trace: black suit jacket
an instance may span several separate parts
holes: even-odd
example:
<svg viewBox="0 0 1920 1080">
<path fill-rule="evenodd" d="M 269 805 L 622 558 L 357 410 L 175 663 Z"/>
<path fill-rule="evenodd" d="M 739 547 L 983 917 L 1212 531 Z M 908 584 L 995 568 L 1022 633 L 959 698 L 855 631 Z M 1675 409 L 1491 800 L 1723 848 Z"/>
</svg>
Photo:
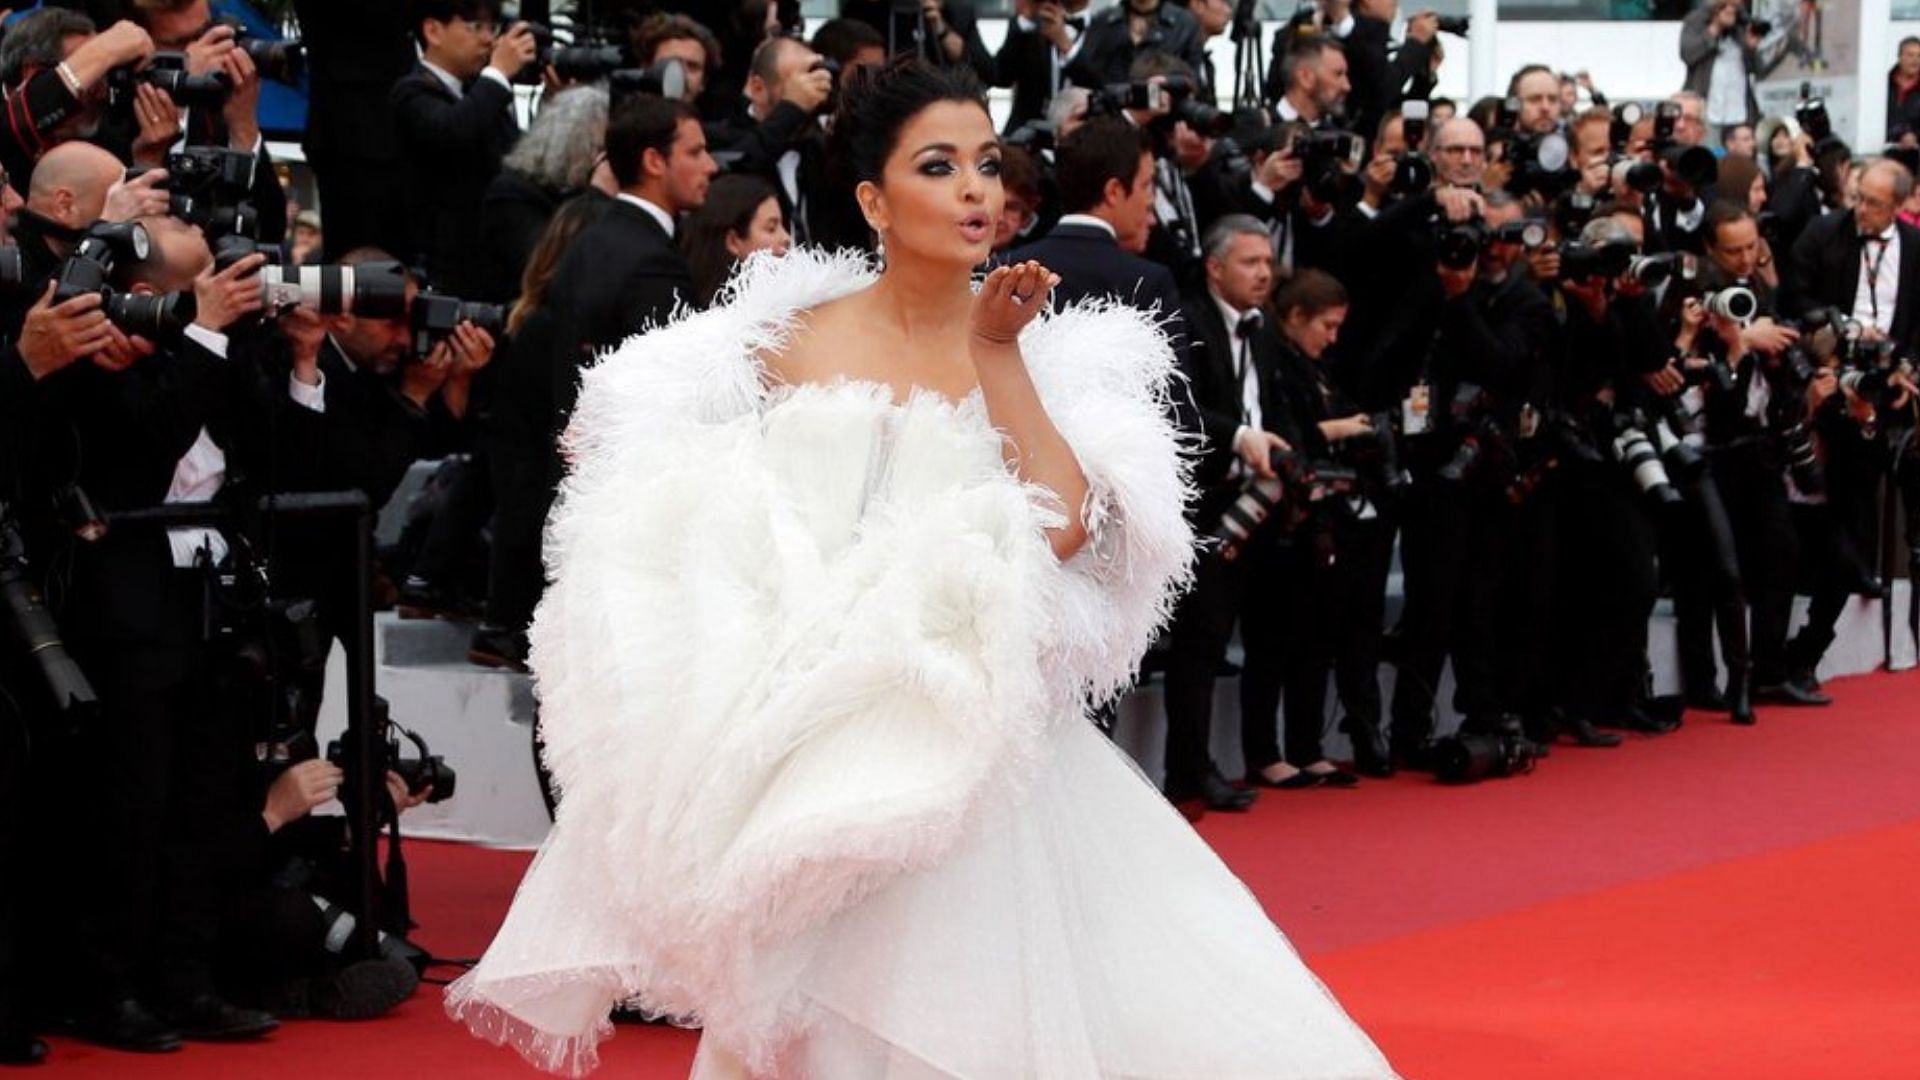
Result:
<svg viewBox="0 0 1920 1080">
<path fill-rule="evenodd" d="M 1199 77 L 1205 78 L 1207 64 L 1198 21 L 1185 7 L 1163 0 L 1155 16 L 1154 24 L 1142 42 L 1137 45 L 1132 41 L 1125 4 L 1108 7 L 1092 17 L 1080 48 L 1065 74 L 1072 83 L 1097 90 L 1107 85 L 1129 81 L 1129 70 L 1137 56 L 1152 53 L 1167 53 L 1185 61 Z"/>
<path fill-rule="evenodd" d="M 1053 81 L 1054 45 L 1036 29 L 1022 29 L 1017 20 L 1010 19 L 1001 49 L 994 57 L 995 86 L 1012 88 L 1012 105 L 1007 128 L 1009 133 L 1030 121 L 1044 119 L 1054 91 Z M 1062 71 L 1062 85 L 1071 85 L 1067 73 Z"/>
<path fill-rule="evenodd" d="M 412 232 L 410 258 L 422 262 L 437 287 L 465 298 L 484 290 L 481 209 L 484 195 L 520 131 L 511 108 L 513 92 L 492 79 L 478 78 L 466 88 L 464 97 L 456 97 L 426 67 L 418 64 L 392 87 L 391 99 L 395 128 L 403 158 L 408 214 Z"/>
<path fill-rule="evenodd" d="M 1181 333 L 1181 298 L 1172 275 L 1166 266 L 1126 252 L 1108 232 L 1092 225 L 1058 224 L 1045 237 L 1013 250 L 1004 258 L 1009 264 L 1035 259 L 1062 278 L 1053 295 L 1055 304 L 1061 308 L 1088 297 L 1114 296 L 1144 310 L 1157 308 L 1163 318 L 1171 318 L 1170 334 Z"/>
<path fill-rule="evenodd" d="M 555 315 L 553 372 L 555 409 L 561 417 L 568 416 L 577 397 L 579 371 L 592 357 L 654 324 L 664 323 L 681 301 L 693 295 L 688 263 L 673 240 L 648 210 L 618 199 L 592 228 L 582 232 L 561 258 L 547 293 Z"/>
<path fill-rule="evenodd" d="M 483 236 L 484 263 L 480 275 L 481 287 L 471 299 L 508 304 L 519 296 L 523 272 L 546 226 L 569 193 L 551 190 L 515 170 L 505 169 L 494 178 L 483 199 L 479 226 Z"/>
<path fill-rule="evenodd" d="M 1833 306 L 1850 315 L 1853 310 L 1863 263 L 1863 245 L 1853 211 L 1838 211 L 1820 217 L 1807 226 L 1793 246 L 1791 268 L 1795 275 L 1785 296 L 1789 311 L 1801 315 L 1816 307 Z M 1920 303 L 1920 230 L 1903 222 L 1896 222 L 1901 250 L 1899 267 L 1884 267 L 1882 272 L 1896 272 L 1898 285 L 1890 337 L 1897 343 L 1900 355 L 1911 356 L 1920 341 L 1920 313 L 1915 306 Z"/>
<path fill-rule="evenodd" d="M 945 0 L 941 5 L 941 18 L 965 43 L 959 61 L 950 61 L 943 47 L 931 37 L 922 43 L 921 56 L 934 64 L 968 66 L 983 84 L 992 85 L 995 77 L 995 59 L 980 36 L 976 9 L 972 0 Z M 913 15 L 901 15 L 897 24 L 893 23 L 892 10 L 896 5 L 887 0 L 843 0 L 840 13 L 843 17 L 857 19 L 873 27 L 885 40 L 892 25 L 894 34 L 893 45 L 900 51 L 912 51 L 912 40 L 901 35 L 914 32 L 918 21 L 918 4 Z"/>
<path fill-rule="evenodd" d="M 1212 524 L 1237 495 L 1242 482 L 1230 475 L 1236 454 L 1232 440 L 1243 422 L 1242 387 L 1236 376 L 1237 340 L 1210 293 L 1202 292 L 1184 304 L 1184 321 L 1189 331 L 1186 346 L 1177 351 L 1179 366 L 1187 385 L 1174 388 L 1175 414 L 1181 429 L 1201 437 L 1201 446 L 1194 477 L 1200 496 L 1191 506 L 1194 521 Z M 1260 388 L 1261 427 L 1286 439 L 1290 445 L 1300 445 L 1294 418 L 1297 411 L 1288 397 L 1283 348 L 1269 321 L 1264 321 L 1251 337 L 1253 362 Z"/>
</svg>

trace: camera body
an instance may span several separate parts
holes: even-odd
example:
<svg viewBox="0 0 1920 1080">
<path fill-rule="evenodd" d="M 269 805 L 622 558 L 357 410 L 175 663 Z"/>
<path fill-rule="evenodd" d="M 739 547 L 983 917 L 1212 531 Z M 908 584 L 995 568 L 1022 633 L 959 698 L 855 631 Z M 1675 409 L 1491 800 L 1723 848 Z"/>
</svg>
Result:
<svg viewBox="0 0 1920 1080">
<path fill-rule="evenodd" d="M 1833 130 L 1830 116 L 1824 98 L 1814 93 L 1811 82 L 1802 82 L 1794 115 L 1802 130 L 1816 144 L 1825 143 L 1833 139 Z"/>
<path fill-rule="evenodd" d="M 456 297 L 425 290 L 415 297 L 411 305 L 412 356 L 422 359 L 437 345 L 451 335 L 461 322 L 470 322 L 497 338 L 504 333 L 507 311 L 502 305 L 464 301 Z"/>
<path fill-rule="evenodd" d="M 152 55 L 145 67 L 124 66 L 110 70 L 105 79 L 108 109 L 124 112 L 131 112 L 138 84 L 144 83 L 162 90 L 181 108 L 218 110 L 224 107 L 233 90 L 232 80 L 223 70 L 198 75 L 188 74 L 186 53 L 179 52 L 160 52 Z"/>
</svg>

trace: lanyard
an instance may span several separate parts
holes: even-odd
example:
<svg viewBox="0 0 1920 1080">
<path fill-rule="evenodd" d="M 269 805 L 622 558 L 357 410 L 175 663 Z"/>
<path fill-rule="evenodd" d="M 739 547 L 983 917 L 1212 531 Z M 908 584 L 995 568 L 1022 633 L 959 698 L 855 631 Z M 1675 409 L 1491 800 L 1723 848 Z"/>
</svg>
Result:
<svg viewBox="0 0 1920 1080">
<path fill-rule="evenodd" d="M 1877 324 L 1880 316 L 1878 307 L 1877 282 L 1890 246 L 1890 240 L 1880 237 L 1867 238 L 1863 245 L 1862 261 L 1867 277 L 1871 318 Z M 1869 259 L 1865 247 L 1876 243 L 1879 249 L 1877 255 Z"/>
</svg>

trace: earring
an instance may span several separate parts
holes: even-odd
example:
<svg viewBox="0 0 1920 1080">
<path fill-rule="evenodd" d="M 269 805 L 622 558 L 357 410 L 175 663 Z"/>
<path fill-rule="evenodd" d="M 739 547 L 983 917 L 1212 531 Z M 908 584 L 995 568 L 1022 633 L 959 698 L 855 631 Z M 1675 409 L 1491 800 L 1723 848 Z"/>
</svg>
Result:
<svg viewBox="0 0 1920 1080">
<path fill-rule="evenodd" d="M 881 269 L 884 270 L 886 263 L 886 246 L 884 234 L 878 234 L 876 239 L 875 252 L 875 257 Z"/>
</svg>

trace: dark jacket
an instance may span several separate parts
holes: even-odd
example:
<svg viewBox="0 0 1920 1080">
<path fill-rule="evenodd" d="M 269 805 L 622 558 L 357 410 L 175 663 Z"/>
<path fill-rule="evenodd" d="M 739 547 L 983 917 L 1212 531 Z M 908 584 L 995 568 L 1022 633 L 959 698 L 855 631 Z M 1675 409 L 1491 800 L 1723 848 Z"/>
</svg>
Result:
<svg viewBox="0 0 1920 1080">
<path fill-rule="evenodd" d="M 1863 264 L 1863 243 L 1852 211 L 1839 211 L 1820 217 L 1807 226 L 1793 246 L 1792 268 L 1794 276 L 1785 294 L 1789 313 L 1803 314 L 1816 307 L 1833 306 L 1850 315 L 1853 310 Z M 1920 228 L 1896 220 L 1901 255 L 1898 267 L 1884 267 L 1882 272 L 1897 273 L 1898 288 L 1890 335 L 1900 356 L 1914 356 L 1920 344 Z"/>
<path fill-rule="evenodd" d="M 1030 121 L 1044 119 L 1054 91 L 1053 80 L 1054 46 L 1037 29 L 1022 29 L 1016 20 L 1009 20 L 1005 39 L 994 59 L 995 86 L 1012 88 L 1012 103 L 1006 130 L 1009 134 Z M 1063 70 L 1062 85 L 1069 84 Z"/>
<path fill-rule="evenodd" d="M 1008 264 L 1035 259 L 1062 278 L 1053 295 L 1055 305 L 1062 308 L 1089 297 L 1116 297 L 1142 309 L 1155 309 L 1178 322 L 1182 304 L 1173 276 L 1166 266 L 1126 252 L 1108 232 L 1091 225 L 1058 224 L 1045 237 L 1011 251 L 1004 259 Z M 1172 325 L 1169 332 L 1178 332 L 1179 326 Z"/>
<path fill-rule="evenodd" d="M 618 199 L 598 222 L 578 236 L 558 263 L 547 294 L 555 319 L 552 371 L 554 408 L 561 417 L 568 416 L 577 397 L 579 370 L 593 357 L 654 324 L 664 323 L 682 300 L 691 297 L 692 285 L 686 260 L 670 236 L 646 209 Z"/>
<path fill-rule="evenodd" d="M 1065 76 L 1074 84 L 1097 90 L 1112 84 L 1128 82 L 1131 65 L 1138 56 L 1153 53 L 1166 53 L 1185 61 L 1199 77 L 1204 77 L 1206 60 L 1198 22 L 1186 8 L 1166 0 L 1162 0 L 1146 37 L 1137 46 L 1132 40 L 1125 4 L 1104 9 L 1092 17 L 1080 48 Z"/>
<path fill-rule="evenodd" d="M 391 96 L 395 128 L 405 164 L 406 200 L 412 232 L 410 258 L 422 261 L 436 287 L 466 298 L 482 289 L 483 231 L 479 226 L 483 197 L 520 132 L 512 110 L 513 92 L 493 79 L 478 78 L 466 87 L 464 97 L 456 97 L 423 65 L 418 65 L 394 85 Z"/>
<path fill-rule="evenodd" d="M 1189 328 L 1188 341 L 1176 353 L 1185 384 L 1174 388 L 1175 415 L 1182 430 L 1200 436 L 1201 444 L 1194 474 L 1200 497 L 1189 506 L 1193 521 L 1210 528 L 1236 496 L 1242 483 L 1229 472 L 1237 455 L 1232 441 L 1242 423 L 1242 388 L 1236 377 L 1237 341 L 1210 293 L 1202 293 L 1186 302 L 1183 320 Z M 1295 410 L 1286 393 L 1282 345 L 1269 320 L 1252 333 L 1252 357 L 1260 386 L 1262 427 L 1298 447 L 1300 434 L 1294 423 Z"/>
<path fill-rule="evenodd" d="M 522 274 L 549 221 L 570 193 L 551 190 L 517 171 L 506 169 L 494 178 L 483 198 L 480 219 L 484 248 L 484 264 L 481 277 L 481 290 L 471 298 L 494 303 L 510 303 L 519 295 Z"/>
<path fill-rule="evenodd" d="M 1699 95 L 1704 101 L 1710 94 L 1713 67 L 1719 54 L 1719 40 L 1710 36 L 1708 31 L 1715 5 L 1711 3 L 1703 3 L 1682 20 L 1679 48 L 1680 58 L 1687 68 L 1683 89 Z M 1746 120 L 1751 123 L 1759 117 L 1760 111 L 1754 89 L 1754 74 L 1759 65 L 1756 51 L 1745 43 L 1746 29 L 1737 26 L 1728 32 L 1740 36 L 1742 49 Z"/>
<path fill-rule="evenodd" d="M 981 38 L 975 6 L 972 0 L 944 0 L 941 6 L 941 18 L 965 43 L 959 61 L 950 61 L 943 47 L 930 37 L 922 43 L 921 56 L 940 65 L 954 64 L 971 68 L 983 85 L 993 85 L 995 77 L 995 59 Z M 900 35 L 918 30 L 918 4 L 912 15 L 901 15 L 899 25 L 893 22 L 892 10 L 899 5 L 887 0 L 843 0 L 840 11 L 843 17 L 857 19 L 875 28 L 884 39 L 893 34 L 892 46 L 898 51 L 910 51 L 912 42 Z"/>
</svg>

